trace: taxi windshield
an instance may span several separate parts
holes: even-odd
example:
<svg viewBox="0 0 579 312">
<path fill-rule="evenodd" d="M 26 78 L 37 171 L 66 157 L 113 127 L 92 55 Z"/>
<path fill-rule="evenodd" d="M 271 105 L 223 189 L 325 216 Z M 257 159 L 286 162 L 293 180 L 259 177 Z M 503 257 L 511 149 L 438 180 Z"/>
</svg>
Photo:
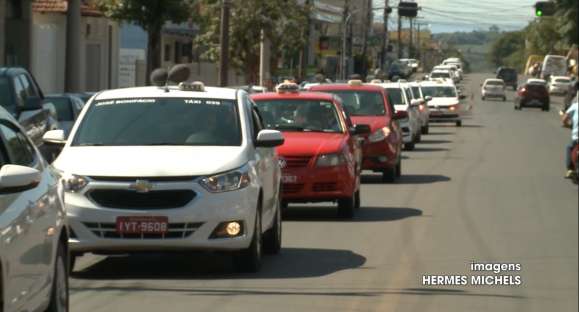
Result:
<svg viewBox="0 0 579 312">
<path fill-rule="evenodd" d="M 162 145 L 241 146 L 241 132 L 235 102 L 230 100 L 175 98 L 133 98 L 125 99 L 101 100 L 92 105 L 81 122 L 73 142 L 72 146 L 139 146 Z"/>
<path fill-rule="evenodd" d="M 434 98 L 441 97 L 457 97 L 456 93 L 455 88 L 447 86 L 426 86 L 421 88 L 424 96 L 430 96 Z"/>
<path fill-rule="evenodd" d="M 325 90 L 323 92 L 335 94 L 341 98 L 345 110 L 352 116 L 380 116 L 386 114 L 384 102 L 382 95 L 378 92 L 360 91 Z"/>
<path fill-rule="evenodd" d="M 260 100 L 255 102 L 262 117 L 264 123 L 267 128 L 275 129 L 285 131 L 326 132 L 338 133 L 344 131 L 334 104 L 328 101 L 310 100 L 295 100 L 277 99 L 275 100 Z"/>
<path fill-rule="evenodd" d="M 403 96 L 402 91 L 400 88 L 388 88 L 387 91 L 388 97 L 390 102 L 394 105 L 406 105 L 405 100 Z"/>
</svg>

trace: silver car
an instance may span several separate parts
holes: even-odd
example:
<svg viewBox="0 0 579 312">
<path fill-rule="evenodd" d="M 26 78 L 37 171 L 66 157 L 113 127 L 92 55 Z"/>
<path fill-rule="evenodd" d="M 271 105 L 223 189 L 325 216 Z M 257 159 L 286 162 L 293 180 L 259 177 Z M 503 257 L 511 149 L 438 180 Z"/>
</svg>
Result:
<svg viewBox="0 0 579 312">
<path fill-rule="evenodd" d="M 47 163 L 14 118 L 0 107 L 0 311 L 6 312 L 19 311 L 68 311 L 67 231 L 63 203 L 63 192 L 58 175 Z"/>
</svg>

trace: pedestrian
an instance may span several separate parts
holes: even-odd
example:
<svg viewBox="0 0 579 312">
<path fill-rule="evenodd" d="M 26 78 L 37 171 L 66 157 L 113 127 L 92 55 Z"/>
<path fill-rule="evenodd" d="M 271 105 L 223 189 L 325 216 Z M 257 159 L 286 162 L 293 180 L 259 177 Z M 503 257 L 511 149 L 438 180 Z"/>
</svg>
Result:
<svg viewBox="0 0 579 312">
<path fill-rule="evenodd" d="M 566 111 L 562 118 L 563 124 L 565 126 L 569 126 L 572 128 L 571 141 L 566 147 L 565 154 L 566 165 L 567 171 L 565 175 L 566 178 L 571 178 L 573 175 L 573 167 L 571 157 L 572 157 L 571 153 L 574 147 L 578 144 L 579 136 L 579 114 L 578 101 L 576 97 L 572 104 Z"/>
</svg>

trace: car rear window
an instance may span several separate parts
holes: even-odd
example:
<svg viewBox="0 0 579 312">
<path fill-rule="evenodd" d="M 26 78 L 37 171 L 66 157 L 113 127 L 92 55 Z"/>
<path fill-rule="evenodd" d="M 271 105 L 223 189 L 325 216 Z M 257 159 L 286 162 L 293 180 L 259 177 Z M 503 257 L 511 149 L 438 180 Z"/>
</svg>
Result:
<svg viewBox="0 0 579 312">
<path fill-rule="evenodd" d="M 239 125 L 239 116 L 237 109 L 236 102 L 232 100 L 177 98 L 134 98 L 126 99 L 101 100 L 93 103 L 85 115 L 75 136 L 72 146 L 91 146 L 95 145 L 114 146 L 184 145 L 217 146 L 240 146 L 242 141 L 241 129 Z"/>
<path fill-rule="evenodd" d="M 534 83 L 530 83 L 532 84 L 527 84 L 526 88 L 529 90 L 536 91 L 546 91 L 546 86 L 544 84 Z"/>
<path fill-rule="evenodd" d="M 499 86 L 503 86 L 504 84 L 503 82 L 499 81 L 488 81 L 487 80 L 486 85 Z"/>
<path fill-rule="evenodd" d="M 456 91 L 455 88 L 447 86 L 426 86 L 421 88 L 424 96 L 430 96 L 434 98 L 441 97 L 457 97 Z"/>
</svg>

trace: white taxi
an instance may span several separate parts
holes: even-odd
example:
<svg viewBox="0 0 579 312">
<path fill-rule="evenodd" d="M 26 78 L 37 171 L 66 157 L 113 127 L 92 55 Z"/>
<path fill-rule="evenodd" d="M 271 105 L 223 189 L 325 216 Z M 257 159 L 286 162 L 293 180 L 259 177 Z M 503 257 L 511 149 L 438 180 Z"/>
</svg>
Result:
<svg viewBox="0 0 579 312">
<path fill-rule="evenodd" d="M 433 81 L 425 81 L 421 82 L 421 89 L 424 96 L 433 98 L 428 103 L 430 113 L 429 120 L 431 122 L 448 122 L 455 123 L 457 127 L 462 127 L 462 116 L 464 112 L 464 109 L 459 100 L 466 98 L 464 95 L 459 95 L 456 86 L 451 81 L 445 80 L 435 80 Z"/>
<path fill-rule="evenodd" d="M 277 253 L 281 247 L 280 178 L 281 174 L 275 147 L 283 144 L 283 136 L 279 131 L 263 129 L 261 118 L 245 90 L 205 87 L 200 83 L 182 83 L 177 86 L 158 86 L 111 90 L 97 94 L 84 108 L 54 165 L 64 175 L 65 201 L 71 234 L 69 245 L 73 258 L 86 252 L 101 253 L 122 253 L 179 250 L 213 250 L 232 251 L 234 263 L 240 271 L 257 271 L 260 267 L 262 252 Z M 65 141 L 62 131 L 56 130 L 45 134 L 44 141 L 56 143 Z"/>
<path fill-rule="evenodd" d="M 399 119 L 399 123 L 402 130 L 404 147 L 405 150 L 412 150 L 415 148 L 415 144 L 421 140 L 421 123 L 419 115 L 419 102 L 412 100 L 411 91 L 407 83 L 401 83 L 397 82 L 395 83 L 385 83 L 377 84 L 385 89 L 391 104 L 393 104 L 397 114 L 404 114 L 406 118 Z"/>
</svg>

